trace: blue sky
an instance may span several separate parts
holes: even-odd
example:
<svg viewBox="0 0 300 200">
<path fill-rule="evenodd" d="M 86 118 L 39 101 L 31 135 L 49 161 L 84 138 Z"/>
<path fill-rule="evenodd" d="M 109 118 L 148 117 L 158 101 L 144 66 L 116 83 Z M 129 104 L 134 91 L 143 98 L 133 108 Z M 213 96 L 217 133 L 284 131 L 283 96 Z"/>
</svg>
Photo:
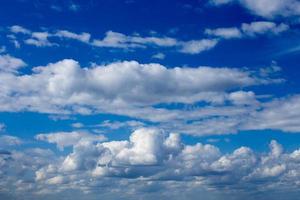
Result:
<svg viewBox="0 0 300 200">
<path fill-rule="evenodd" d="M 299 195 L 300 163 L 300 78 L 299 62 L 300 46 L 300 2 L 296 0 L 214 0 L 192 1 L 99 0 L 75 1 L 8 0 L 1 2 L 0 10 L 0 199 L 120 199 L 199 199 L 199 193 L 206 199 L 281 199 L 295 199 Z"/>
</svg>

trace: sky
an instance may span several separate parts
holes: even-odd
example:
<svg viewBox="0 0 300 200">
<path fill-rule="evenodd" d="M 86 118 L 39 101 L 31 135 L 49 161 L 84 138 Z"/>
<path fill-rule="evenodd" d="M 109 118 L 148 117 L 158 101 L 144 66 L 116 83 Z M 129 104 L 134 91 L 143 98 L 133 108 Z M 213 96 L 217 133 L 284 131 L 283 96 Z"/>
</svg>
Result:
<svg viewBox="0 0 300 200">
<path fill-rule="evenodd" d="M 0 199 L 10 200 L 97 199 L 166 199 L 191 200 L 195 199 L 216 200 L 228 199 L 289 200 L 297 199 L 300 194 L 300 73 L 299 65 L 300 51 L 300 1 L 295 0 L 83 0 L 2 0 L 0 8 Z"/>
</svg>

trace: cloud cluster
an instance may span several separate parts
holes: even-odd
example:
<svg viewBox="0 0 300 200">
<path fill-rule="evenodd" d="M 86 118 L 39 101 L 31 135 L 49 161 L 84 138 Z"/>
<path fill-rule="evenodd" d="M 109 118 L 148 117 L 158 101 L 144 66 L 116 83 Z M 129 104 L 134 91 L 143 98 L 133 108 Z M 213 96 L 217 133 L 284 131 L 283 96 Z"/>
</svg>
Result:
<svg viewBox="0 0 300 200">
<path fill-rule="evenodd" d="M 300 128 L 297 124 L 300 116 L 294 113 L 300 101 L 297 95 L 277 100 L 272 98 L 262 103 L 253 91 L 244 89 L 252 86 L 270 84 L 281 83 L 283 79 L 272 78 L 272 74 L 278 72 L 278 66 L 271 68 L 265 68 L 255 72 L 245 69 L 206 67 L 182 67 L 168 68 L 159 64 L 141 64 L 135 61 L 129 61 L 119 62 L 87 68 L 81 67 L 78 62 L 70 59 L 60 61 L 43 66 L 34 67 L 31 74 L 21 74 L 11 70 L 0 72 L 0 92 L 1 96 L 0 103 L 0 110 L 13 112 L 22 111 L 30 111 L 53 114 L 75 114 L 107 113 L 127 116 L 156 123 L 161 127 L 169 131 L 175 130 L 181 133 L 185 133 L 194 135 L 223 134 L 237 133 L 238 131 L 249 130 L 274 129 L 291 132 L 299 132 Z M 16 69 L 25 63 L 19 59 L 6 55 L 6 57 L 18 62 L 8 62 L 7 66 Z M 277 101 L 286 106 L 279 107 L 286 110 L 277 113 L 278 108 Z M 132 127 L 141 125 L 126 123 L 119 126 Z M 107 123 L 101 125 L 111 129 L 114 125 Z"/>
<path fill-rule="evenodd" d="M 271 34 L 276 35 L 288 30 L 289 26 L 283 23 L 277 25 L 276 23 L 267 21 L 258 21 L 249 23 L 243 23 L 240 28 L 234 27 L 221 28 L 213 29 L 206 29 L 205 32 L 206 34 L 225 39 L 239 38 L 246 37 L 254 37 L 258 35 L 267 34 Z"/>
<path fill-rule="evenodd" d="M 289 153 L 284 151 L 282 146 L 274 140 L 270 142 L 270 151 L 266 153 L 258 153 L 247 147 L 241 147 L 230 153 L 223 154 L 216 146 L 200 143 L 189 145 L 183 143 L 178 134 L 165 132 L 159 129 L 147 128 L 140 128 L 133 132 L 128 140 L 103 142 L 90 140 L 90 135 L 82 135 L 82 139 L 70 144 L 73 150 L 64 157 L 59 157 L 49 150 L 45 149 L 28 149 L 23 152 L 14 151 L 0 153 L 0 170 L 1 174 L 0 184 L 7 183 L 6 192 L 12 192 L 18 194 L 29 192 L 34 195 L 62 193 L 69 190 L 76 190 L 85 193 L 94 193 L 95 186 L 98 192 L 114 189 L 118 192 L 133 195 L 138 195 L 140 184 L 150 186 L 143 188 L 144 192 L 158 189 L 152 188 L 152 183 L 156 185 L 162 184 L 164 191 L 169 191 L 175 183 L 186 189 L 195 190 L 202 188 L 206 189 L 239 193 L 247 192 L 251 197 L 251 192 L 275 190 L 285 188 L 285 192 L 299 187 L 299 172 L 300 149 Z M 74 134 L 64 133 L 65 140 L 73 140 Z M 53 137 L 54 133 L 42 136 L 49 139 Z M 116 185 L 127 184 L 126 190 Z M 53 141 L 60 145 L 62 141 Z"/>
<path fill-rule="evenodd" d="M 123 107 L 146 106 L 162 103 L 172 102 L 191 103 L 199 101 L 205 101 L 210 102 L 227 91 L 254 85 L 269 83 L 274 80 L 261 79 L 250 72 L 238 69 L 203 67 L 191 68 L 185 67 L 167 68 L 158 64 L 141 64 L 135 61 L 128 61 L 112 63 L 105 66 L 96 66 L 92 68 L 81 68 L 77 61 L 66 59 L 46 66 L 34 67 L 31 74 L 22 75 L 9 73 L 1 73 L 1 110 L 6 111 L 29 110 L 43 112 L 55 112 L 58 108 L 70 110 L 74 107 L 86 106 L 100 111 L 111 108 Z M 15 100 L 13 105 L 11 99 Z"/>
<path fill-rule="evenodd" d="M 170 48 L 174 48 L 178 52 L 189 54 L 197 54 L 210 49 L 216 45 L 218 41 L 215 39 L 205 39 L 185 41 L 177 40 L 179 39 L 164 36 L 164 37 L 151 36 L 143 37 L 138 34 L 132 35 L 125 35 L 125 34 L 112 31 L 107 31 L 103 39 L 92 39 L 90 33 L 83 32 L 79 34 L 75 33 L 65 30 L 57 30 L 52 33 L 47 31 L 39 32 L 34 32 L 19 25 L 15 25 L 10 27 L 11 33 L 16 34 L 22 34 L 28 37 L 28 38 L 24 40 L 24 44 L 33 45 L 39 47 L 55 46 L 59 44 L 57 44 L 48 40 L 51 38 L 70 39 L 85 43 L 92 46 L 106 48 L 117 48 L 126 49 L 145 48 L 153 46 L 155 47 Z M 9 35 L 13 42 L 18 42 L 15 35 Z"/>
</svg>

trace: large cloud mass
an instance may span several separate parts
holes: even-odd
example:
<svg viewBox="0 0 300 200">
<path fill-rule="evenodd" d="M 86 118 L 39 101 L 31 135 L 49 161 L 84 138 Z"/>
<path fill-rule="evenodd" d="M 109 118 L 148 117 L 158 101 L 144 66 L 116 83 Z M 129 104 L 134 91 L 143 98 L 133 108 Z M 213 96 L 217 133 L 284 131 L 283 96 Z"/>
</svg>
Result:
<svg viewBox="0 0 300 200">
<path fill-rule="evenodd" d="M 5 183 L 7 191 L 14 190 L 16 195 L 28 192 L 32 194 L 35 199 L 47 194 L 62 194 L 66 191 L 75 190 L 86 193 L 102 192 L 114 190 L 122 195 L 138 195 L 138 188 L 145 190 L 152 190 L 153 184 L 158 185 L 166 189 L 161 195 L 172 195 L 166 192 L 176 185 L 190 190 L 205 189 L 216 189 L 220 191 L 234 193 L 238 192 L 242 194 L 248 192 L 260 190 L 262 192 L 289 187 L 290 192 L 299 186 L 299 170 L 300 150 L 296 150 L 290 153 L 284 151 L 282 146 L 275 141 L 271 141 L 269 146 L 270 150 L 268 153 L 258 153 L 247 147 L 241 147 L 230 153 L 222 153 L 216 146 L 198 143 L 188 145 L 183 143 L 178 135 L 173 133 L 169 134 L 161 130 L 152 128 L 140 128 L 133 132 L 128 140 L 102 142 L 98 140 L 91 140 L 91 135 L 83 135 L 81 140 L 74 140 L 74 133 L 56 133 L 63 134 L 66 141 L 74 141 L 68 144 L 73 148 L 65 157 L 59 157 L 49 150 L 43 149 L 28 149 L 24 152 L 14 151 L 0 152 L 1 186 Z M 49 142 L 53 142 L 54 133 L 37 136 L 37 139 L 49 138 Z M 121 184 L 127 184 L 126 191 Z M 62 144 L 60 140 L 57 144 Z M 138 186 L 135 184 L 143 184 Z"/>
</svg>

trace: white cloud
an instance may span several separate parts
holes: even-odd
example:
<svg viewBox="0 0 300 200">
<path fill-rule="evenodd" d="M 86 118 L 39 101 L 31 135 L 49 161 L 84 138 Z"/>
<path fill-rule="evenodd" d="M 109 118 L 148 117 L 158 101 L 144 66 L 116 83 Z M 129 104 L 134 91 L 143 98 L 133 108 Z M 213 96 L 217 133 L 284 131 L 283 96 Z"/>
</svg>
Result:
<svg viewBox="0 0 300 200">
<path fill-rule="evenodd" d="M 75 105 L 74 111 L 88 114 L 90 111 L 85 106 L 92 108 L 111 112 L 110 107 L 114 110 L 118 107 L 129 108 L 136 105 L 144 106 L 168 102 L 177 102 L 190 103 L 208 99 L 207 95 L 209 92 L 218 94 L 231 89 L 266 83 L 265 81 L 257 77 L 252 76 L 249 72 L 237 69 L 204 67 L 192 68 L 167 68 L 158 64 L 140 64 L 134 61 L 113 63 L 106 66 L 96 66 L 92 68 L 81 68 L 77 62 L 73 60 L 64 60 L 59 62 L 42 67 L 37 67 L 33 68 L 34 73 L 25 75 L 12 75 L 0 74 L 4 82 L 0 83 L 4 86 L 1 110 L 19 110 L 28 109 L 43 112 L 50 112 L 55 113 L 57 109 L 63 112 L 63 107 Z M 14 98 L 14 105 L 10 104 L 10 98 Z M 19 97 L 9 95 L 13 92 Z"/>
<path fill-rule="evenodd" d="M 162 60 L 166 57 L 165 54 L 161 53 L 156 53 L 158 54 L 155 54 L 151 57 L 153 58 Z"/>
<path fill-rule="evenodd" d="M 229 100 L 233 101 L 234 104 L 241 105 L 249 105 L 253 104 L 258 103 L 255 96 L 254 92 L 250 91 L 246 92 L 242 91 L 236 91 L 238 92 L 233 92 L 229 94 Z"/>
<path fill-rule="evenodd" d="M 288 132 L 300 132 L 300 127 L 299 123 L 300 117 L 299 112 L 297 112 L 300 108 L 300 99 L 299 95 L 294 95 L 296 96 L 292 96 L 280 99 L 275 99 L 271 102 L 265 104 L 264 109 L 259 112 L 252 113 L 253 118 L 247 122 L 244 126 L 245 129 L 261 130 L 268 129 L 276 130 L 280 130 Z"/>
<path fill-rule="evenodd" d="M 273 23 L 275 22 L 263 21 L 254 21 L 256 22 L 247 23 L 243 23 L 240 28 L 238 27 L 231 27 L 212 29 L 206 29 L 205 32 L 208 35 L 226 39 L 239 38 L 252 37 L 256 37 L 256 36 L 269 34 L 270 35 L 277 35 L 289 29 L 288 25 L 283 23 L 279 24 Z"/>
<path fill-rule="evenodd" d="M 126 128 L 130 127 L 132 129 L 140 127 L 145 126 L 145 124 L 139 121 L 132 120 L 128 121 L 121 122 L 119 121 L 114 121 L 106 120 L 101 123 L 97 125 L 94 126 L 97 127 L 101 127 L 108 128 L 114 130 L 122 128 Z"/>
<path fill-rule="evenodd" d="M 239 194 L 243 192 L 256 191 L 265 192 L 279 189 L 286 192 L 285 188 L 297 188 L 300 175 L 299 166 L 299 149 L 289 152 L 284 151 L 281 145 L 275 141 L 271 141 L 269 152 L 258 153 L 247 147 L 242 146 L 230 152 L 222 153 L 216 146 L 207 144 L 186 144 L 181 141 L 179 135 L 152 128 L 142 128 L 133 132 L 128 140 L 118 141 L 113 140 L 105 142 L 99 140 L 93 141 L 89 140 L 90 135 L 82 135 L 81 140 L 74 141 L 71 145 L 71 153 L 66 151 L 67 155 L 55 154 L 47 149 L 26 149 L 0 152 L 0 185 L 6 184 L 6 192 L 12 192 L 19 195 L 26 193 L 43 195 L 44 193 L 59 194 L 64 191 L 73 190 L 95 194 L 94 188 L 97 187 L 97 193 L 102 193 L 114 186 L 116 192 L 124 193 L 129 190 L 131 195 L 139 195 L 140 188 L 149 189 L 158 184 L 164 188 L 161 192 L 173 190 L 176 185 L 184 190 L 210 189 L 210 193 L 216 190 L 230 192 L 230 194 Z M 141 185 L 147 185 L 152 186 L 145 188 Z"/>
<path fill-rule="evenodd" d="M 59 30 L 55 35 L 62 38 L 67 38 L 77 40 L 85 43 L 89 43 L 91 35 L 88 33 L 84 33 L 78 34 L 65 30 Z"/>
<path fill-rule="evenodd" d="M 50 42 L 49 38 L 57 37 L 76 40 L 97 47 L 114 48 L 129 49 L 154 47 L 171 48 L 175 48 L 175 50 L 182 53 L 193 54 L 197 54 L 212 48 L 217 44 L 217 40 L 213 39 L 206 39 L 185 41 L 181 41 L 175 38 L 168 37 L 164 36 L 160 37 L 150 36 L 143 37 L 138 34 L 128 35 L 112 31 L 107 31 L 103 39 L 91 39 L 91 33 L 82 33 L 78 34 L 65 30 L 58 30 L 53 33 L 50 33 L 46 31 L 42 32 L 33 32 L 27 29 L 17 25 L 10 27 L 10 31 L 15 34 L 21 33 L 30 37 L 24 40 L 25 44 L 34 45 L 38 47 L 53 46 L 58 45 L 58 44 Z M 162 53 L 155 56 L 160 59 L 162 58 Z M 17 41 L 16 39 L 12 40 L 16 43 Z M 12 35 L 14 37 L 16 36 Z"/>
<path fill-rule="evenodd" d="M 4 123 L 0 123 L 0 132 L 4 131 L 6 126 Z"/>
<path fill-rule="evenodd" d="M 19 145 L 23 142 L 22 141 L 20 138 L 14 136 L 6 135 L 1 135 L 0 138 L 0 148 Z"/>
<path fill-rule="evenodd" d="M 0 55 L 0 73 L 10 72 L 17 72 L 17 70 L 27 65 L 26 64 L 22 59 L 16 58 L 7 54 L 5 55 Z"/>
<path fill-rule="evenodd" d="M 75 128 L 83 128 L 84 126 L 84 124 L 78 122 L 76 123 L 71 124 L 72 127 Z"/>
<path fill-rule="evenodd" d="M 242 6 L 246 8 L 254 14 L 257 15 L 268 18 L 272 18 L 280 16 L 287 17 L 299 17 L 300 13 L 300 2 L 296 0 L 284 0 L 286 1 L 278 0 L 211 0 L 211 3 L 215 5 L 222 5 L 224 4 L 237 2 L 238 3 Z"/>
<path fill-rule="evenodd" d="M 186 53 L 189 54 L 197 54 L 204 51 L 208 50 L 214 47 L 218 42 L 218 40 L 214 39 L 205 39 L 201 40 L 194 40 L 186 42 L 182 42 L 182 49 L 181 47 L 180 52 Z"/>
<path fill-rule="evenodd" d="M 54 43 L 52 43 L 48 40 L 49 34 L 48 32 L 34 32 L 32 33 L 31 34 L 31 38 L 27 39 L 24 41 L 26 44 L 33 45 L 39 47 L 44 47 L 57 45 Z"/>
<path fill-rule="evenodd" d="M 23 27 L 18 25 L 13 25 L 15 26 L 11 26 L 10 29 L 11 32 L 16 33 L 30 34 L 31 32 L 31 31 Z"/>
<path fill-rule="evenodd" d="M 248 35 L 253 36 L 260 34 L 272 33 L 273 34 L 278 34 L 285 31 L 289 29 L 289 26 L 287 25 L 282 23 L 278 25 L 272 22 L 262 21 L 256 21 L 258 22 L 253 22 L 249 24 L 243 23 L 241 28 L 244 33 L 244 34 Z"/>
<path fill-rule="evenodd" d="M 61 150 L 63 150 L 65 147 L 72 146 L 80 142 L 89 141 L 102 141 L 106 139 L 103 135 L 96 135 L 85 132 L 77 132 L 73 131 L 75 132 L 60 132 L 43 134 L 39 134 L 35 137 L 37 140 L 46 141 L 50 143 L 58 144 L 57 145 L 57 147 Z"/>
<path fill-rule="evenodd" d="M 196 135 L 223 134 L 236 133 L 241 130 L 252 130 L 275 129 L 291 132 L 299 132 L 300 128 L 297 124 L 300 118 L 288 107 L 297 107 L 299 101 L 297 97 L 283 99 L 280 108 L 275 101 L 269 100 L 265 103 L 260 102 L 257 95 L 252 91 L 239 89 L 261 84 L 279 83 L 281 79 L 271 79 L 272 73 L 251 72 L 244 69 L 201 67 L 184 67 L 168 68 L 158 64 L 143 64 L 133 61 L 118 62 L 90 68 L 82 68 L 75 60 L 64 60 L 59 62 L 33 68 L 33 73 L 24 75 L 16 73 L 0 72 L 0 88 L 1 94 L 0 103 L 0 111 L 18 111 L 22 110 L 63 115 L 77 113 L 86 115 L 93 113 L 108 113 L 128 116 L 143 120 L 159 123 L 158 125 L 169 131 L 175 130 L 181 133 Z M 143 124 L 136 124 L 112 122 L 105 122 L 99 126 L 110 128 L 127 128 L 132 129 Z M 154 107 L 158 104 L 175 104 L 174 110 L 166 107 Z M 181 109 L 176 109 L 177 102 L 193 108 Z M 197 102 L 206 102 L 208 106 L 197 106 Z M 284 115 L 271 114 L 277 109 L 282 109 L 277 113 L 284 113 Z"/>
<path fill-rule="evenodd" d="M 241 32 L 238 28 L 234 27 L 229 27 L 231 28 L 224 28 L 210 29 L 206 29 L 205 32 L 206 34 L 211 35 L 218 37 L 225 38 L 225 39 L 238 38 L 242 37 L 242 33 Z"/>
</svg>

